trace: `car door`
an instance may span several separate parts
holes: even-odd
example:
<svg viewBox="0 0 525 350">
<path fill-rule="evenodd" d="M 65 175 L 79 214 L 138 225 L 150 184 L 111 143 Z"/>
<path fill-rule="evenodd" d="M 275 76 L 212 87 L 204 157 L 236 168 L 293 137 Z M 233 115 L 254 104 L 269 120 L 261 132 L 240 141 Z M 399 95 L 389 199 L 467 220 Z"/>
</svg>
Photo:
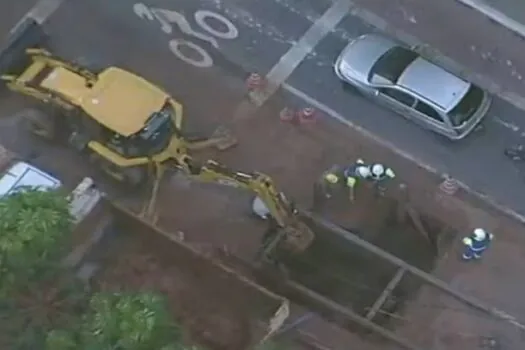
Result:
<svg viewBox="0 0 525 350">
<path fill-rule="evenodd" d="M 410 95 L 402 91 L 398 90 L 394 88 L 379 88 L 375 94 L 376 99 L 382 104 L 388 107 L 398 113 L 408 118 L 411 118 L 412 111 L 413 107 L 416 103 L 416 99 Z"/>
<path fill-rule="evenodd" d="M 412 113 L 414 117 L 413 119 L 417 119 L 419 124 L 423 125 L 423 126 L 441 134 L 449 135 L 452 131 L 448 124 L 440 113 L 430 105 L 420 100 L 418 100 L 415 105 Z"/>
</svg>

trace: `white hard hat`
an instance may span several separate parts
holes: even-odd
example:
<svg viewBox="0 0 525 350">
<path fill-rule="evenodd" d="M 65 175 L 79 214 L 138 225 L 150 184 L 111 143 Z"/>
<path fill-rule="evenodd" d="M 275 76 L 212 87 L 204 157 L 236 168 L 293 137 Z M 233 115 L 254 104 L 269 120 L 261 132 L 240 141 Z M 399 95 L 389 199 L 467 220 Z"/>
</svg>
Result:
<svg viewBox="0 0 525 350">
<path fill-rule="evenodd" d="M 365 166 L 360 166 L 356 168 L 356 172 L 360 177 L 365 178 L 369 177 L 371 174 L 369 167 Z"/>
<path fill-rule="evenodd" d="M 372 167 L 372 173 L 376 176 L 380 176 L 384 174 L 385 170 L 383 165 L 379 164 L 374 164 Z"/>
<path fill-rule="evenodd" d="M 484 240 L 486 238 L 487 234 L 485 230 L 481 228 L 476 228 L 473 232 L 474 239 L 480 241 Z"/>
</svg>

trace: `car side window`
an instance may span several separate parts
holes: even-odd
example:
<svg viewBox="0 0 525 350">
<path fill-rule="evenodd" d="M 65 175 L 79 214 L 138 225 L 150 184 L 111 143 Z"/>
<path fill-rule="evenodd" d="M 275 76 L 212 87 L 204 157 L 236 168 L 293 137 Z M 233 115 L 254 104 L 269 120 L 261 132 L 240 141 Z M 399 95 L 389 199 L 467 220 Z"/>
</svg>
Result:
<svg viewBox="0 0 525 350">
<path fill-rule="evenodd" d="M 389 97 L 409 107 L 410 107 L 414 106 L 415 102 L 416 102 L 414 98 L 408 94 L 401 91 L 396 90 L 396 89 L 385 88 L 383 89 L 379 89 L 379 92 L 384 95 Z"/>
<path fill-rule="evenodd" d="M 436 110 L 424 102 L 418 101 L 416 106 L 415 109 L 419 112 L 432 119 L 440 122 L 444 122 L 442 118 Z"/>
</svg>

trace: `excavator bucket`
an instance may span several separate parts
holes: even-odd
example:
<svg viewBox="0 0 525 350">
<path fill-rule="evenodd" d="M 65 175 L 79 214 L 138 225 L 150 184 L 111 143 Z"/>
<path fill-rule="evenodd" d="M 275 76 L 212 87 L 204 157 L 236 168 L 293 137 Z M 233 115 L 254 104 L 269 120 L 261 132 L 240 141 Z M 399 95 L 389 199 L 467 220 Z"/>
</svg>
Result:
<svg viewBox="0 0 525 350">
<path fill-rule="evenodd" d="M 23 72 L 30 62 L 30 57 L 26 55 L 26 50 L 30 48 L 34 48 L 42 46 L 42 44 L 46 42 L 47 36 L 40 24 L 31 18 L 26 18 L 11 30 L 10 34 L 0 46 L 0 77 L 7 75 L 18 75 Z"/>
<path fill-rule="evenodd" d="M 216 129 L 211 136 L 210 140 L 215 141 L 216 143 L 216 148 L 221 151 L 228 149 L 236 145 L 238 141 L 231 131 L 225 127 L 221 126 Z"/>
<path fill-rule="evenodd" d="M 230 130 L 223 126 L 219 126 L 212 134 L 211 136 L 201 139 L 192 140 L 188 142 L 186 146 L 190 150 L 199 150 L 207 148 L 215 147 L 220 151 L 226 150 L 234 146 L 238 143 L 237 139 Z"/>
</svg>

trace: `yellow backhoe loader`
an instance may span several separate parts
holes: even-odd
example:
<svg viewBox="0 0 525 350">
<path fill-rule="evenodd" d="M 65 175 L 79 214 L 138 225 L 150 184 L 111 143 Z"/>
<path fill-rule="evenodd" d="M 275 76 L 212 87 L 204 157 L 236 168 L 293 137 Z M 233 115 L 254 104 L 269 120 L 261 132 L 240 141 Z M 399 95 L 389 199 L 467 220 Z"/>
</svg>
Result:
<svg viewBox="0 0 525 350">
<path fill-rule="evenodd" d="M 154 216 L 157 193 L 166 169 L 174 168 L 197 180 L 225 184 L 253 191 L 268 211 L 269 220 L 276 229 L 271 241 L 264 244 L 266 251 L 272 250 L 280 243 L 288 243 L 284 246 L 297 252 L 304 250 L 313 239 L 313 233 L 299 218 L 295 210 L 282 193 L 276 190 L 270 178 L 263 174 L 234 172 L 213 161 L 198 164 L 188 155 L 188 151 L 213 146 L 223 150 L 236 144 L 236 139 L 220 128 L 210 139 L 192 140 L 186 138 L 182 129 L 184 107 L 161 89 L 140 76 L 116 67 L 110 67 L 96 71 L 55 57 L 40 44 L 47 39 L 38 23 L 28 19 L 17 28 L 0 54 L 0 78 L 11 91 L 30 96 L 44 103 L 52 113 L 45 113 L 29 120 L 31 131 L 40 137 L 63 140 L 78 150 L 89 155 L 90 159 L 114 179 L 135 186 L 152 179 L 153 185 L 151 198 L 143 213 L 150 218 Z"/>
<path fill-rule="evenodd" d="M 36 22 L 26 21 L 13 35 L 0 56 L 1 79 L 10 90 L 32 97 L 44 103 L 46 112 L 29 120 L 31 132 L 48 139 L 63 139 L 80 151 L 87 153 L 105 172 L 117 180 L 135 186 L 147 179 L 149 164 L 165 162 L 175 154 L 183 153 L 188 149 L 196 149 L 215 146 L 221 149 L 229 148 L 237 142 L 230 134 L 221 129 L 209 139 L 191 140 L 182 136 L 183 106 L 158 87 L 137 75 L 116 67 L 108 67 L 97 72 L 54 56 L 43 48 L 38 48 L 38 44 L 45 36 Z"/>
</svg>

